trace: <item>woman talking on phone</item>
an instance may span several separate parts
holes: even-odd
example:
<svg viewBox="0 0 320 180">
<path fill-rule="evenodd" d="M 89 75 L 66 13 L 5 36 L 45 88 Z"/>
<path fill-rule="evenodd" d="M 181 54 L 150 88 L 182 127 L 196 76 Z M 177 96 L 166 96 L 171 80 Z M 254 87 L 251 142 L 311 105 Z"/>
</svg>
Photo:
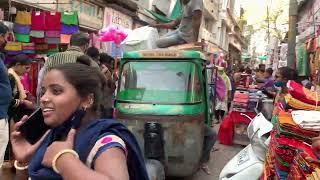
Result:
<svg viewBox="0 0 320 180">
<path fill-rule="evenodd" d="M 125 126 L 111 119 L 104 120 L 100 118 L 100 110 L 103 105 L 104 93 L 107 86 L 103 75 L 99 72 L 95 68 L 80 64 L 63 64 L 55 67 L 47 73 L 42 82 L 42 96 L 40 102 L 45 124 L 51 128 L 42 137 L 39 141 L 33 144 L 29 143 L 18 129 L 28 122 L 28 117 L 23 117 L 21 121 L 16 124 L 15 129 L 11 136 L 11 142 L 16 159 L 15 166 L 18 170 L 17 179 L 22 180 L 27 180 L 29 176 L 33 180 L 58 180 L 62 179 L 69 180 L 87 180 L 92 179 L 97 180 L 101 179 L 106 180 L 147 180 L 148 178 L 143 158 L 138 145 L 133 135 L 129 132 Z"/>
</svg>

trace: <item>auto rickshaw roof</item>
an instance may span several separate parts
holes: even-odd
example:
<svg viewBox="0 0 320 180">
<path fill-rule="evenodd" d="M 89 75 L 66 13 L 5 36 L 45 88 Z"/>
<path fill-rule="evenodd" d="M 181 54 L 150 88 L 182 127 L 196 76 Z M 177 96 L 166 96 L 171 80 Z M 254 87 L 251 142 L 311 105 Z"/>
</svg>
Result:
<svg viewBox="0 0 320 180">
<path fill-rule="evenodd" d="M 189 50 L 178 50 L 158 49 L 154 49 L 152 50 L 147 50 L 135 51 L 125 52 L 123 56 L 123 59 L 185 59 L 200 59 L 205 61 L 206 59 L 205 55 L 202 52 Z"/>
</svg>

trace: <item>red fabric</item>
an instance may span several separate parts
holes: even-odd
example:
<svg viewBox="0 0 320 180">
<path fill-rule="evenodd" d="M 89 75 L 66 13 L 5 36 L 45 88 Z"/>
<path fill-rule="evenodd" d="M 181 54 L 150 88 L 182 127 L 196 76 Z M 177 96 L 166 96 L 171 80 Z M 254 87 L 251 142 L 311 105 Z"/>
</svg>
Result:
<svg viewBox="0 0 320 180">
<path fill-rule="evenodd" d="M 232 111 L 229 115 L 225 117 L 220 126 L 217 138 L 220 143 L 226 145 L 232 145 L 233 137 L 234 125 L 237 124 L 247 124 L 247 126 L 250 122 L 250 120 L 246 117 L 241 115 L 241 112 Z M 242 113 L 247 115 L 252 118 L 253 118 L 257 115 L 255 113 L 251 112 L 245 112 L 247 113 Z"/>
<path fill-rule="evenodd" d="M 31 70 L 31 84 L 30 84 L 31 86 L 30 91 L 33 96 L 36 97 L 37 84 L 38 76 L 38 63 L 36 62 L 34 63 L 32 63 Z"/>
<path fill-rule="evenodd" d="M 318 100 L 317 102 L 317 99 L 316 95 L 312 91 L 305 88 L 300 84 L 295 82 L 295 81 L 292 80 L 287 83 L 287 84 L 289 92 L 292 97 L 301 101 L 308 104 L 315 105 L 320 105 L 320 101 Z M 319 100 L 320 98 L 320 97 L 318 97 Z M 320 96 L 320 94 L 318 95 Z"/>
<path fill-rule="evenodd" d="M 45 30 L 45 13 L 43 11 L 37 12 L 38 11 L 33 11 L 32 14 L 32 20 L 31 29 L 34 30 L 39 30 L 37 31 Z"/>
<path fill-rule="evenodd" d="M 49 44 L 48 47 L 50 49 L 57 49 L 58 47 L 58 45 L 54 44 Z"/>
<path fill-rule="evenodd" d="M 30 42 L 35 43 L 45 43 L 45 38 L 38 38 L 30 37 Z"/>
<path fill-rule="evenodd" d="M 61 13 L 59 12 L 53 12 L 55 13 L 50 12 L 46 12 L 45 15 L 45 30 L 60 30 L 61 26 L 60 19 L 61 21 Z"/>
</svg>

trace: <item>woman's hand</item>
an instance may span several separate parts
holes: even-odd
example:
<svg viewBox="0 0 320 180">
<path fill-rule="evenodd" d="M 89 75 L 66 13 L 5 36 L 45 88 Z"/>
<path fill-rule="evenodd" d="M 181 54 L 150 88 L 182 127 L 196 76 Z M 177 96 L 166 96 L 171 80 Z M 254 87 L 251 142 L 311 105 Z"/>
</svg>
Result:
<svg viewBox="0 0 320 180">
<path fill-rule="evenodd" d="M 34 107 L 33 102 L 32 102 L 28 100 L 25 100 L 21 101 L 22 104 L 23 105 L 28 109 L 32 109 Z"/>
<path fill-rule="evenodd" d="M 38 148 L 43 141 L 47 135 L 49 131 L 44 135 L 43 136 L 36 144 L 32 145 L 27 141 L 17 129 L 18 129 L 28 120 L 28 116 L 24 116 L 19 122 L 15 124 L 13 128 L 13 132 L 11 134 L 11 139 L 12 149 L 15 156 L 16 160 L 22 163 L 26 163 L 29 162 L 32 156 Z"/>
<path fill-rule="evenodd" d="M 74 141 L 74 137 L 76 132 L 75 129 L 71 129 L 68 134 L 67 139 L 64 141 L 56 141 L 51 144 L 47 149 L 44 156 L 42 163 L 45 167 L 52 168 L 52 162 L 54 158 L 56 155 L 57 154 L 63 150 L 68 149 L 73 149 Z M 64 156 L 68 154 L 63 154 L 59 159 Z"/>
</svg>

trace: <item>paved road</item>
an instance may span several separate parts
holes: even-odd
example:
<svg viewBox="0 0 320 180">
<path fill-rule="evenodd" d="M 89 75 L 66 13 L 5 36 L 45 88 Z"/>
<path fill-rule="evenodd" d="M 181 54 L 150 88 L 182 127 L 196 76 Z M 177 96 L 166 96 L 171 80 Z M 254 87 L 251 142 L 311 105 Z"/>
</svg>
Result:
<svg viewBox="0 0 320 180">
<path fill-rule="evenodd" d="M 228 146 L 222 145 L 217 142 L 214 147 L 217 151 L 212 152 L 210 161 L 209 166 L 212 174 L 208 175 L 202 171 L 197 172 L 194 176 L 187 178 L 182 179 L 174 178 L 169 179 L 171 180 L 217 180 L 219 179 L 219 175 L 221 171 L 227 162 L 233 157 L 241 150 L 245 147 L 236 145 L 232 146 Z M 214 128 L 217 133 L 218 131 L 219 126 L 215 126 Z"/>
</svg>

